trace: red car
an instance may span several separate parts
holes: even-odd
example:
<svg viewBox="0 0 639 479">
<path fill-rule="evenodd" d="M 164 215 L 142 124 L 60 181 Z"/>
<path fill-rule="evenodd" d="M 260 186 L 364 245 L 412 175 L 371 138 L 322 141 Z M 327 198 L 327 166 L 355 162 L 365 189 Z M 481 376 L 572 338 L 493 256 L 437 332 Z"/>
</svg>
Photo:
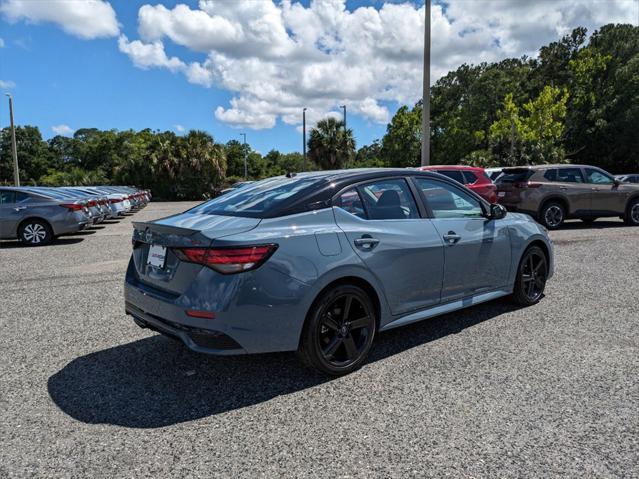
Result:
<svg viewBox="0 0 639 479">
<path fill-rule="evenodd" d="M 419 167 L 420 170 L 434 171 L 457 181 L 481 196 L 490 203 L 496 203 L 497 199 L 496 190 L 496 186 L 490 179 L 483 168 L 458 165 L 437 165 L 435 166 L 429 166 Z"/>
</svg>

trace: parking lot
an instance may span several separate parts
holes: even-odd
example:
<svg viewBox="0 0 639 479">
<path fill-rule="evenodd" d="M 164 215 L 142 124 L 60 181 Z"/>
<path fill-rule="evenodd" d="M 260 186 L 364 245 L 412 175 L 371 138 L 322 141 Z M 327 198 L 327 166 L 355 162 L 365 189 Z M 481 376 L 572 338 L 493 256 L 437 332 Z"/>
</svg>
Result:
<svg viewBox="0 0 639 479">
<path fill-rule="evenodd" d="M 356 373 L 332 381 L 302 367 L 293 353 L 225 358 L 197 355 L 174 341 L 139 328 L 123 313 L 123 279 L 131 248 L 131 221 L 148 220 L 182 211 L 193 203 L 152 203 L 139 213 L 60 240 L 47 248 L 25 248 L 15 241 L 0 242 L 1 307 L 0 312 L 0 477 L 35 475 L 53 477 L 161 477 L 169 475 L 244 477 L 307 476 L 369 477 L 374 476 L 529 477 L 556 476 L 639 477 L 639 255 L 639 229 L 624 226 L 621 221 L 569 222 L 562 230 L 550 233 L 556 247 L 556 272 L 538 306 L 518 310 L 506 301 L 496 301 L 379 335 L 368 364 Z"/>
</svg>

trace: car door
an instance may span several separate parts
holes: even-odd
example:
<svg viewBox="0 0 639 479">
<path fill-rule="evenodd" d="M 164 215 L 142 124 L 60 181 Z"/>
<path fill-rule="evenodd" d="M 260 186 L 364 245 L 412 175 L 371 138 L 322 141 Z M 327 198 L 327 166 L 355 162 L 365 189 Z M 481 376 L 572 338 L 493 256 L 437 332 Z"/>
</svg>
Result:
<svg viewBox="0 0 639 479">
<path fill-rule="evenodd" d="M 494 220 L 485 217 L 480 200 L 471 194 L 450 183 L 434 179 L 414 177 L 414 181 L 417 186 L 432 217 L 431 221 L 444 243 L 444 275 L 441 301 L 445 302 L 504 287 L 508 281 L 511 263 L 510 237 L 506 220 Z"/>
<path fill-rule="evenodd" d="M 629 196 L 628 192 L 621 189 L 612 176 L 599 169 L 586 167 L 588 168 L 584 168 L 586 180 L 591 189 L 590 198 L 590 209 L 592 215 L 603 214 L 623 214 Z"/>
<path fill-rule="evenodd" d="M 336 222 L 344 233 L 350 245 L 383 287 L 385 295 L 393 316 L 427 307 L 439 303 L 441 291 L 444 260 L 442 239 L 428 219 L 421 216 L 410 186 L 404 177 L 376 180 L 351 187 L 336 197 L 333 203 Z"/>
<path fill-rule="evenodd" d="M 29 197 L 25 193 L 13 191 L 14 190 L 2 190 L 0 193 L 0 235 L 4 238 L 12 238 L 16 236 L 17 228 L 18 225 L 25 216 L 25 211 L 26 207 L 23 203 L 24 199 Z"/>
<path fill-rule="evenodd" d="M 575 214 L 579 215 L 583 215 L 589 212 L 591 205 L 591 193 L 590 186 L 586 184 L 584 175 L 579 167 L 560 167 L 556 169 L 550 169 L 545 172 L 544 177 L 553 183 L 548 185 L 549 191 L 544 193 L 555 194 L 558 187 L 560 195 L 567 200 L 569 210 L 567 213 L 571 215 Z"/>
</svg>

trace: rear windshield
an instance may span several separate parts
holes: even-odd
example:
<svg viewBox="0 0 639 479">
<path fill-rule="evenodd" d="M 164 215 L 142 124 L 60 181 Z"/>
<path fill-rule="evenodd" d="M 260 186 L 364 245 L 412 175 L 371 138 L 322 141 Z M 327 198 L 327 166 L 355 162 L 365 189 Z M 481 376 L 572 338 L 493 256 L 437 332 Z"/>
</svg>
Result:
<svg viewBox="0 0 639 479">
<path fill-rule="evenodd" d="M 501 175 L 496 179 L 496 183 L 513 183 L 524 182 L 528 180 L 534 173 L 534 171 L 529 169 L 504 169 Z"/>
<path fill-rule="evenodd" d="M 308 192 L 312 186 L 318 183 L 318 178 L 297 178 L 275 177 L 249 184 L 221 195 L 199 206 L 188 211 L 189 213 L 248 217 L 261 218 L 271 214 L 276 210 L 280 210 L 287 204 Z"/>
</svg>

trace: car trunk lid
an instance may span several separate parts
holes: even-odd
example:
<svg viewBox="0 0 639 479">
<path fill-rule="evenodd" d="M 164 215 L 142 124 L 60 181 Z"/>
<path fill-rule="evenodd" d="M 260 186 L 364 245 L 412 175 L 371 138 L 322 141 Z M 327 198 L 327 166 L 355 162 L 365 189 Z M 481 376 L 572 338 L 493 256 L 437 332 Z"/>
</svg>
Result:
<svg viewBox="0 0 639 479">
<path fill-rule="evenodd" d="M 173 295 L 180 295 L 186 290 L 203 267 L 203 265 L 181 261 L 173 250 L 179 248 L 209 248 L 215 239 L 251 230 L 259 224 L 261 219 L 215 215 L 185 213 L 149 222 L 133 222 L 133 258 L 138 279 L 143 284 Z"/>
</svg>

